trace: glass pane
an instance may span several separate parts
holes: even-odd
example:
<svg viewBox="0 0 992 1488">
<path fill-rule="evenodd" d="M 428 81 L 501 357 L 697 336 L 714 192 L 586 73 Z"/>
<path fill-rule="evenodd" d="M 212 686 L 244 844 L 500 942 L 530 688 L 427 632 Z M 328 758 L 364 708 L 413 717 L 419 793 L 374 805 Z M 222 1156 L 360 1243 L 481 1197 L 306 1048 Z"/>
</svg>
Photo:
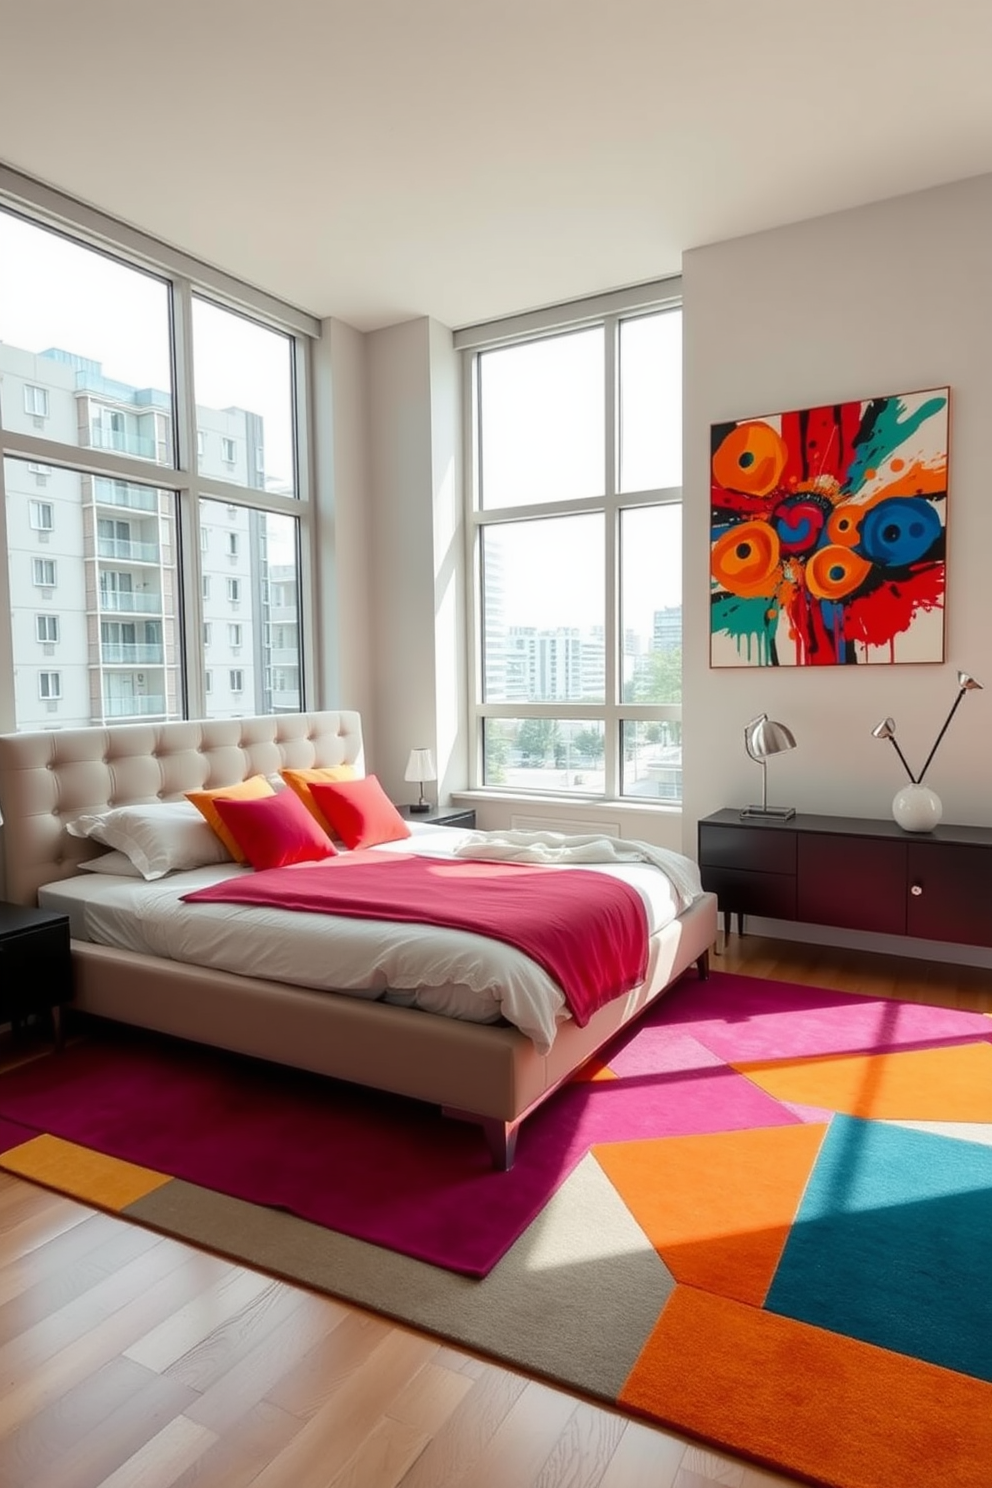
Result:
<svg viewBox="0 0 992 1488">
<path fill-rule="evenodd" d="M 620 532 L 621 572 L 622 698 L 624 702 L 667 703 L 681 702 L 682 634 L 682 589 L 681 504 L 622 510 Z"/>
<path fill-rule="evenodd" d="M 620 415 L 620 492 L 626 493 L 682 486 L 682 315 L 679 309 L 622 321 L 620 329 L 619 411 Z"/>
<path fill-rule="evenodd" d="M 485 702 L 603 701 L 605 696 L 605 645 L 604 638 L 605 570 L 603 517 L 598 513 L 487 526 L 482 531 L 482 602 L 483 692 Z"/>
<path fill-rule="evenodd" d="M 623 796 L 680 803 L 682 796 L 682 726 L 680 718 L 654 721 L 624 721 L 621 726 L 622 752 L 622 775 L 621 792 Z"/>
<path fill-rule="evenodd" d="M 178 644 L 179 606 L 174 492 L 50 467 L 38 467 L 10 457 L 4 461 L 14 661 L 16 726 L 21 730 L 71 727 L 103 722 L 182 716 L 182 683 Z M 30 505 L 41 487 L 54 515 L 51 530 L 40 531 L 30 525 Z M 53 692 L 50 673 L 59 674 L 58 692 Z"/>
<path fill-rule="evenodd" d="M 604 726 L 601 720 L 569 720 L 545 718 L 513 719 L 490 719 L 483 721 L 483 782 L 486 786 L 559 793 L 602 794 L 604 790 Z"/>
<path fill-rule="evenodd" d="M 604 490 L 604 337 L 602 326 L 591 329 L 490 351 L 480 354 L 480 473 L 482 506 L 487 509 L 602 495 Z"/>
<path fill-rule="evenodd" d="M 195 393 L 197 404 L 197 456 L 199 473 L 211 478 L 290 496 L 296 494 L 293 424 L 292 338 L 195 296 L 193 300 L 193 353 Z"/>
<path fill-rule="evenodd" d="M 5 427 L 73 445 L 113 451 L 168 466 L 174 463 L 173 409 L 169 327 L 169 289 L 164 282 L 0 210 L 0 412 Z"/>
<path fill-rule="evenodd" d="M 301 676 L 300 578 L 297 519 L 206 499 L 200 503 L 201 529 L 209 534 L 201 558 L 203 578 L 203 626 L 209 627 L 211 680 L 206 709 L 209 719 L 300 711 L 303 706 Z"/>
</svg>

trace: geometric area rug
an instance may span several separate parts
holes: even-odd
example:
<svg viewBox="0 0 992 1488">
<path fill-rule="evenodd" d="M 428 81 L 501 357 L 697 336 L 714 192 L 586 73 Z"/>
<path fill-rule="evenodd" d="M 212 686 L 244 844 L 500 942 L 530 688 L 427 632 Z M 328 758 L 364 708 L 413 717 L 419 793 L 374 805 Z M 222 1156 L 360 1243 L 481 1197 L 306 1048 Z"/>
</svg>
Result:
<svg viewBox="0 0 992 1488">
<path fill-rule="evenodd" d="M 907 1488 L 935 1471 L 954 1488 L 990 1488 L 992 1475 L 992 1020 L 981 1015 L 717 972 L 705 983 L 688 976 L 522 1127 L 512 1173 L 492 1174 L 479 1133 L 421 1106 L 170 1041 L 110 1030 L 0 1075 L 0 1167 L 152 1227 L 385 1314 L 781 1471 L 833 1488 Z M 308 1213 L 293 1185 L 328 1201 Z"/>
</svg>

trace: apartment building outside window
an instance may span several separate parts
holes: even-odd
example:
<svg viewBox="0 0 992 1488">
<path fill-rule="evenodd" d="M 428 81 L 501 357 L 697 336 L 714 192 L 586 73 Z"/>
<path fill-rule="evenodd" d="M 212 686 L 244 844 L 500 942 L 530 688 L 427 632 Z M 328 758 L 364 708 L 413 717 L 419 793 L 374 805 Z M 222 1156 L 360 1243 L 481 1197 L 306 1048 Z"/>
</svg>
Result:
<svg viewBox="0 0 992 1488">
<path fill-rule="evenodd" d="M 473 645 L 474 786 L 515 793 L 676 804 L 681 798 L 681 311 L 676 280 L 455 334 L 464 359 L 466 407 L 471 409 L 466 478 L 476 621 Z"/>
<path fill-rule="evenodd" d="M 307 315 L 220 275 L 133 231 L 103 216 L 0 168 L 0 491 L 7 515 L 5 552 L 12 608 L 11 655 L 0 659 L 0 728 L 53 727 L 40 677 L 61 677 L 59 727 L 135 717 L 227 716 L 273 711 L 270 681 L 273 665 L 291 660 L 296 710 L 307 706 L 304 636 L 314 630 L 308 575 L 312 518 L 307 459 L 309 343 L 320 327 Z M 249 629 L 238 701 L 207 692 L 203 632 L 218 601 L 221 615 L 236 602 Z M 57 579 L 62 617 L 59 675 L 41 671 L 37 646 L 53 644 L 35 613 L 40 590 L 53 590 Z M 268 652 L 272 573 L 291 574 L 292 611 L 283 614 L 286 642 L 278 658 Z M 218 511 L 224 511 L 224 538 L 208 539 Z M 38 500 L 38 486 L 46 484 L 54 500 Z M 194 606 L 180 604 L 183 593 L 199 597 Z M 111 640 L 106 617 L 122 626 Z"/>
</svg>

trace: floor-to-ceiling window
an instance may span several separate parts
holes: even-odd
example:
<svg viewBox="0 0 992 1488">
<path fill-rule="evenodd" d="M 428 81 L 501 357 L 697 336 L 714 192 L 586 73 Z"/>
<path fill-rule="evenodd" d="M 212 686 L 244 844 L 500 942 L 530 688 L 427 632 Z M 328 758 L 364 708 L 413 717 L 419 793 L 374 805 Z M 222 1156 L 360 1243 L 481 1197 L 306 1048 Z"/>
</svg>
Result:
<svg viewBox="0 0 992 1488">
<path fill-rule="evenodd" d="M 466 361 L 464 386 L 469 417 L 469 521 L 473 550 L 475 787 L 571 798 L 619 798 L 676 803 L 681 800 L 681 312 L 676 281 L 456 333 Z"/>
<path fill-rule="evenodd" d="M 0 621 L 0 728 L 59 728 L 102 721 L 296 711 L 307 705 L 312 627 L 309 570 L 311 511 L 306 415 L 309 340 L 319 329 L 308 317 L 0 168 L 0 540 L 10 619 Z"/>
</svg>

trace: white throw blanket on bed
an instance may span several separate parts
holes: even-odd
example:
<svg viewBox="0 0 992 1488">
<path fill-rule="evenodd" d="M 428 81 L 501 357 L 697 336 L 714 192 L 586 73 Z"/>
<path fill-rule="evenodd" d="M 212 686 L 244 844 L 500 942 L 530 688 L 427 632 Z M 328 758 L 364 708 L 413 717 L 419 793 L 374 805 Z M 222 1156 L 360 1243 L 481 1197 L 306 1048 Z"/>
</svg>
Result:
<svg viewBox="0 0 992 1488">
<path fill-rule="evenodd" d="M 681 908 L 685 909 L 703 892 L 697 866 L 684 855 L 642 841 L 616 838 L 604 835 L 577 835 L 545 831 L 506 830 L 474 833 L 453 849 L 454 854 L 465 858 L 566 865 L 645 862 L 652 864 L 668 877 L 678 894 Z"/>
</svg>

